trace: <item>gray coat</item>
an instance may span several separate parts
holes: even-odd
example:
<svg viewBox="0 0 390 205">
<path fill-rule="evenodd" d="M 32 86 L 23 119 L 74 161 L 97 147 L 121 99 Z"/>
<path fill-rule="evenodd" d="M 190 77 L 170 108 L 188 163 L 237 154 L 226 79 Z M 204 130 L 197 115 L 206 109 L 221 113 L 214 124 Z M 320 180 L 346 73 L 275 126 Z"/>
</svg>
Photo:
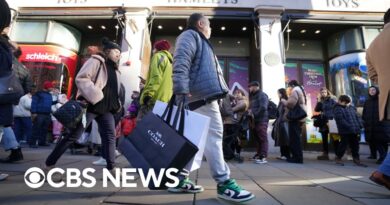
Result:
<svg viewBox="0 0 390 205">
<path fill-rule="evenodd" d="M 174 94 L 187 94 L 189 93 L 193 96 L 189 98 L 189 102 L 193 102 L 201 100 L 204 100 L 209 102 L 218 99 L 223 98 L 228 91 L 228 88 L 223 77 L 222 71 L 212 48 L 208 41 L 204 38 L 195 30 L 189 29 L 180 34 L 176 41 L 176 47 L 174 55 L 173 70 L 173 90 Z"/>
</svg>

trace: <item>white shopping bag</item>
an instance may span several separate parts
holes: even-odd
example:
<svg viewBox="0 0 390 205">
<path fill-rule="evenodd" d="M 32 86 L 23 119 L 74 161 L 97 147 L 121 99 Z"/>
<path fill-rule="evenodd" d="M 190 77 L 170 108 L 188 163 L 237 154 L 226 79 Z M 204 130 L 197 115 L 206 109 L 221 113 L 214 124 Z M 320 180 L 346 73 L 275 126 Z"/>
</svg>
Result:
<svg viewBox="0 0 390 205">
<path fill-rule="evenodd" d="M 338 134 L 338 130 L 337 125 L 335 120 L 333 119 L 334 120 L 329 120 L 328 124 L 329 128 L 329 133 L 334 134 Z"/>
<path fill-rule="evenodd" d="M 185 112 L 184 135 L 187 139 L 197 146 L 199 150 L 195 156 L 184 168 L 189 171 L 193 171 L 200 168 L 203 157 L 208 132 L 210 124 L 210 117 L 202 115 L 198 113 L 187 110 Z M 167 106 L 167 103 L 161 102 L 162 101 L 157 101 L 153 109 L 153 113 L 158 114 L 156 115 L 162 116 L 163 113 Z M 175 105 L 172 115 L 171 122 L 172 125 L 177 108 Z"/>
</svg>

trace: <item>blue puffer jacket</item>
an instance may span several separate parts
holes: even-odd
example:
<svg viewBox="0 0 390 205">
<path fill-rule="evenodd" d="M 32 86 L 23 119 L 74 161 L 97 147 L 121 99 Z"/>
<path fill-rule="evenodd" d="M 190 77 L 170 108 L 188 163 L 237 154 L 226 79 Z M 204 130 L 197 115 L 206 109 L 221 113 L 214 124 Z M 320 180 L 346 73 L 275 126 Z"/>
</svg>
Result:
<svg viewBox="0 0 390 205">
<path fill-rule="evenodd" d="M 360 134 L 363 127 L 363 125 L 362 121 L 358 116 L 356 110 L 356 108 L 352 106 L 345 106 L 338 104 L 336 104 L 334 108 L 334 115 L 339 133 L 340 134 Z"/>
<path fill-rule="evenodd" d="M 50 114 L 51 112 L 51 106 L 56 103 L 53 103 L 52 95 L 48 92 L 44 91 L 40 91 L 38 92 L 32 96 L 31 113 L 36 114 Z"/>
<path fill-rule="evenodd" d="M 202 38 L 201 34 L 194 30 L 189 29 L 180 34 L 176 41 L 176 47 L 174 55 L 173 70 L 173 88 L 174 94 L 187 94 L 189 93 L 193 96 L 188 100 L 191 102 L 202 100 L 209 101 L 222 98 L 228 93 L 228 88 L 224 80 L 222 72 L 216 57 L 210 44 L 204 37 Z"/>
</svg>

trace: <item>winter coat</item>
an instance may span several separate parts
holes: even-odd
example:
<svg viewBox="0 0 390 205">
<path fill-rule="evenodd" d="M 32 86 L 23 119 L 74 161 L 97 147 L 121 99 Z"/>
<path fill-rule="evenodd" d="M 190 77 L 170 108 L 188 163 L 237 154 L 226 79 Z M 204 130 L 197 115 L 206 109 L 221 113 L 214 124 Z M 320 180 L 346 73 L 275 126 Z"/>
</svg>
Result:
<svg viewBox="0 0 390 205">
<path fill-rule="evenodd" d="M 268 102 L 268 97 L 265 93 L 260 90 L 258 90 L 253 93 L 250 94 L 250 108 L 253 114 L 255 123 L 267 122 L 269 121 L 268 114 L 268 106 L 269 100 Z"/>
<path fill-rule="evenodd" d="M 369 96 L 364 105 L 362 118 L 364 123 L 365 135 L 365 137 L 366 141 L 377 140 L 381 141 L 388 140 L 385 136 L 384 129 L 384 123 L 380 122 L 379 119 L 379 106 L 378 95 L 374 96 Z"/>
<path fill-rule="evenodd" d="M 388 54 L 390 53 L 390 23 L 387 23 L 382 31 L 372 42 L 369 47 L 366 51 L 366 59 L 369 77 L 374 83 L 378 85 L 381 91 L 379 95 L 379 118 L 381 121 L 385 119 L 386 108 L 389 113 L 390 111 L 390 85 L 389 81 L 390 77 L 390 71 L 389 67 L 390 63 L 390 59 Z M 387 120 L 390 120 L 390 116 L 387 116 Z"/>
<path fill-rule="evenodd" d="M 237 103 L 232 107 L 234 114 L 235 112 L 237 116 L 236 117 L 238 121 L 241 121 L 243 117 L 244 113 L 245 114 L 249 107 L 249 102 L 246 96 L 242 96 L 236 99 Z"/>
<path fill-rule="evenodd" d="M 234 117 L 234 113 L 232 108 L 231 97 L 230 95 L 227 95 L 225 98 L 220 101 L 220 110 L 223 121 L 223 124 L 235 124 L 237 123 L 237 119 Z"/>
<path fill-rule="evenodd" d="M 272 136 L 275 142 L 275 146 L 285 146 L 289 145 L 288 123 L 285 118 L 286 110 L 285 105 L 284 107 L 283 103 L 279 103 L 277 117 L 273 125 Z"/>
<path fill-rule="evenodd" d="M 103 89 L 106 85 L 108 77 L 107 70 L 105 63 L 105 59 L 99 55 L 92 55 L 92 57 L 87 60 L 82 67 L 76 76 L 75 81 L 78 89 L 77 98 L 81 96 L 87 101 L 93 105 L 94 105 L 103 99 Z M 118 70 L 116 72 L 117 77 L 118 91 L 118 96 L 120 93 L 120 74 Z M 97 76 L 100 66 L 101 68 L 98 76 Z M 120 101 L 120 99 L 117 100 Z M 95 81 L 96 78 L 96 83 Z"/>
<path fill-rule="evenodd" d="M 52 105 L 56 103 L 55 101 L 54 103 L 52 96 L 49 92 L 45 91 L 39 91 L 32 96 L 31 111 L 32 114 L 50 114 Z"/>
<path fill-rule="evenodd" d="M 150 105 L 154 105 L 157 100 L 164 102 L 168 102 L 172 96 L 173 90 L 172 92 L 173 87 L 172 76 L 172 63 L 173 61 L 172 56 L 169 52 L 164 50 L 165 51 L 159 51 L 154 54 L 151 60 L 151 62 L 148 77 L 140 99 L 141 106 L 143 104 L 145 96 L 151 97 L 148 103 Z"/>
<path fill-rule="evenodd" d="M 362 120 L 358 117 L 357 112 L 355 107 L 351 106 L 345 106 L 338 104 L 336 104 L 334 108 L 334 116 L 337 126 L 340 135 L 345 134 L 360 134 L 363 127 Z"/>
<path fill-rule="evenodd" d="M 326 118 L 324 119 L 330 120 L 334 118 L 333 109 L 336 104 L 337 104 L 336 100 L 334 96 L 330 97 L 323 99 L 322 98 L 319 104 L 318 102 L 315 108 L 315 112 L 321 112 L 321 114 Z"/>
<path fill-rule="evenodd" d="M 21 63 L 14 57 L 13 60 L 13 64 L 12 66 L 14 71 L 16 75 L 19 79 L 23 88 L 24 92 L 24 94 L 31 92 L 33 83 L 32 80 L 29 70 Z"/>
<path fill-rule="evenodd" d="M 12 73 L 12 54 L 6 39 L 2 37 L 0 37 L 0 77 L 6 76 L 10 74 L 11 71 Z M 13 105 L 11 104 L 0 104 L 0 126 L 8 126 L 12 125 L 13 119 Z"/>
<path fill-rule="evenodd" d="M 321 100 L 316 105 L 314 111 L 317 112 L 321 112 L 322 117 L 323 117 L 324 123 L 322 127 L 319 127 L 319 131 L 322 132 L 328 132 L 329 130 L 328 124 L 327 124 L 330 119 L 331 121 L 334 117 L 333 110 L 335 105 L 337 104 L 336 100 L 337 99 L 333 96 L 323 99 L 322 97 Z"/>
<path fill-rule="evenodd" d="M 14 107 L 14 114 L 13 112 L 14 117 L 31 117 L 31 114 L 30 109 L 31 111 L 32 97 L 29 93 L 25 95 L 19 100 L 19 104 L 15 106 Z"/>
<path fill-rule="evenodd" d="M 306 102 L 304 92 L 299 86 L 297 86 L 292 89 L 291 94 L 288 98 L 288 100 L 283 104 L 286 106 L 287 110 L 286 117 L 288 112 L 288 111 L 292 109 L 296 106 L 296 105 L 298 102 L 301 107 L 301 108 L 307 112 Z M 302 119 L 301 122 L 303 122 L 307 119 Z"/>
<path fill-rule="evenodd" d="M 193 102 L 203 100 L 209 102 L 214 101 L 212 100 L 223 98 L 228 92 L 228 88 L 224 80 L 222 71 L 209 41 L 200 33 L 192 29 L 188 29 L 180 34 L 176 41 L 176 47 L 174 55 L 173 72 L 173 90 L 174 94 L 192 94 L 188 101 Z"/>
</svg>

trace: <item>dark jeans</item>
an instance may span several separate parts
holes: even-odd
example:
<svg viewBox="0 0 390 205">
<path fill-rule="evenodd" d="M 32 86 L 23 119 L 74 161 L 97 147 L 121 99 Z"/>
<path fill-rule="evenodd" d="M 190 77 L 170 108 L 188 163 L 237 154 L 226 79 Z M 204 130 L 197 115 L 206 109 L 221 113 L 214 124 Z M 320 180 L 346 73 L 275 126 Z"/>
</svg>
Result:
<svg viewBox="0 0 390 205">
<path fill-rule="evenodd" d="M 328 153 L 329 153 L 329 147 L 328 136 L 329 132 L 327 131 L 322 131 L 324 132 L 320 132 L 322 137 L 322 142 L 323 152 Z"/>
<path fill-rule="evenodd" d="M 341 141 L 337 150 L 336 155 L 339 159 L 341 159 L 345 153 L 347 148 L 347 144 L 350 147 L 352 154 L 353 159 L 359 159 L 359 138 L 357 134 L 341 134 Z"/>
<path fill-rule="evenodd" d="M 374 140 L 374 142 L 376 149 L 377 150 L 379 154 L 379 158 L 380 160 L 384 160 L 387 154 L 388 150 L 388 143 L 389 142 L 385 141 Z"/>
<path fill-rule="evenodd" d="M 367 142 L 369 146 L 370 152 L 370 156 L 374 158 L 377 158 L 377 151 L 378 151 L 377 147 L 377 143 L 375 143 L 373 139 L 371 139 L 368 141 Z"/>
<path fill-rule="evenodd" d="M 32 132 L 32 122 L 31 117 L 15 117 L 14 120 L 14 125 L 13 129 L 17 140 L 19 142 L 22 140 L 30 141 L 31 140 Z"/>
<path fill-rule="evenodd" d="M 115 162 L 115 124 L 114 117 L 112 113 L 106 113 L 101 115 L 97 115 L 92 113 L 87 113 L 87 123 L 86 127 L 88 127 L 92 122 L 95 119 L 99 127 L 99 132 L 102 139 L 102 156 L 106 159 L 107 163 L 107 169 L 111 170 L 114 166 Z M 59 141 L 54 149 L 48 157 L 46 161 L 46 166 L 52 166 L 56 164 L 58 160 L 69 147 L 72 144 L 82 135 L 85 130 L 81 122 L 77 128 L 65 134 L 65 136 Z"/>
<path fill-rule="evenodd" d="M 290 158 L 290 151 L 289 146 L 280 146 L 281 157 L 282 156 L 283 156 L 287 158 Z"/>
<path fill-rule="evenodd" d="M 267 157 L 268 153 L 268 139 L 267 134 L 268 122 L 260 122 L 255 124 L 255 136 L 257 140 L 257 154 L 261 157 Z"/>
<path fill-rule="evenodd" d="M 303 162 L 303 153 L 301 139 L 302 126 L 302 122 L 296 121 L 290 121 L 289 124 L 289 143 L 290 151 L 292 155 L 291 158 L 293 161 L 302 162 Z"/>
<path fill-rule="evenodd" d="M 50 114 L 37 114 L 37 115 L 33 123 L 32 129 L 32 135 L 29 142 L 30 145 L 35 145 L 38 139 L 38 144 L 46 144 L 47 142 L 47 135 L 49 126 L 51 122 L 51 118 Z"/>
</svg>

